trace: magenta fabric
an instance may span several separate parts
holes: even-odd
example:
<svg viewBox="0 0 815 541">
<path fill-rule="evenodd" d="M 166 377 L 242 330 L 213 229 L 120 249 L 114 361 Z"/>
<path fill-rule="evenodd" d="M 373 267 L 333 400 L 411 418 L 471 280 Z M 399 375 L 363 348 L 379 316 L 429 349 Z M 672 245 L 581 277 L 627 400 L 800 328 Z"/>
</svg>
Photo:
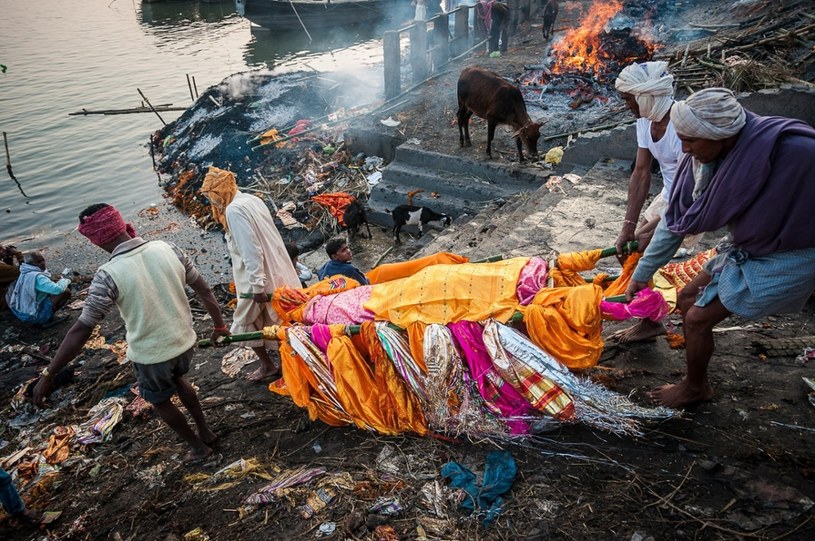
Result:
<svg viewBox="0 0 815 541">
<path fill-rule="evenodd" d="M 483 329 L 478 323 L 466 321 L 458 321 L 448 325 L 465 361 L 468 365 L 471 376 L 476 381 L 480 394 L 491 411 L 505 420 L 511 434 L 529 434 L 530 427 L 524 420 L 512 418 L 534 414 L 534 410 L 519 392 L 499 376 L 484 345 L 482 335 Z"/>
<path fill-rule="evenodd" d="M 371 286 L 360 286 L 333 295 L 317 296 L 308 302 L 304 312 L 304 318 L 307 323 L 313 324 L 317 323 L 328 324 L 359 324 L 365 321 L 370 321 L 374 320 L 374 314 L 363 307 L 371 295 Z"/>
<path fill-rule="evenodd" d="M 747 112 L 747 122 L 738 137 L 736 144 L 721 161 L 706 190 L 694 201 L 692 196 L 695 183 L 690 156 L 686 154 L 678 167 L 668 207 L 664 218 L 666 227 L 675 234 L 692 234 L 714 231 L 727 226 L 735 246 L 755 257 L 780 252 L 815 247 L 815 228 L 811 223 L 812 203 L 815 199 L 815 183 L 812 178 L 815 167 L 815 130 L 803 122 L 781 117 L 763 117 Z"/>
<path fill-rule="evenodd" d="M 78 230 L 81 234 L 90 240 L 94 245 L 101 246 L 110 242 L 126 231 L 132 237 L 136 237 L 137 233 L 134 227 L 129 223 L 125 223 L 120 213 L 115 207 L 108 205 L 98 210 L 94 213 L 88 216 L 81 218 Z"/>
<path fill-rule="evenodd" d="M 634 299 L 628 303 L 601 301 L 601 312 L 605 318 L 615 320 L 625 320 L 631 318 L 647 318 L 653 321 L 660 321 L 665 318 L 670 311 L 670 307 L 663 297 L 657 292 L 649 288 L 645 288 L 637 293 Z"/>
<path fill-rule="evenodd" d="M 521 271 L 517 284 L 517 297 L 521 305 L 525 306 L 529 304 L 540 289 L 546 286 L 548 278 L 548 265 L 546 261 L 539 257 L 535 256 L 530 258 L 528 262 Z"/>
<path fill-rule="evenodd" d="M 315 324 L 310 328 L 311 338 L 312 342 L 324 353 L 327 351 L 327 347 L 331 339 L 330 329 L 327 325 Z"/>
</svg>

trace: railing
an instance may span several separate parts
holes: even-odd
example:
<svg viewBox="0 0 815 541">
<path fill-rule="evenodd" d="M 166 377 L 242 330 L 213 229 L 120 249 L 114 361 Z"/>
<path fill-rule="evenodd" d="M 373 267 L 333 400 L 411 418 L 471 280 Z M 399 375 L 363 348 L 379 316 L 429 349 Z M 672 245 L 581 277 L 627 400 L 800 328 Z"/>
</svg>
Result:
<svg viewBox="0 0 815 541">
<path fill-rule="evenodd" d="M 487 43 L 487 31 L 480 25 L 476 24 L 470 29 L 470 19 L 475 20 L 475 5 L 461 4 L 450 12 L 438 14 L 425 21 L 417 21 L 403 28 L 385 32 L 383 36 L 384 62 L 384 87 L 386 100 L 391 100 L 402 92 L 402 66 L 411 68 L 410 81 L 414 86 L 426 81 L 431 74 L 439 72 L 448 62 L 474 50 L 485 50 Z M 509 30 L 510 36 L 520 23 L 528 20 L 537 13 L 540 7 L 540 0 L 507 0 L 510 6 Z M 407 45 L 408 54 L 403 64 L 402 51 L 403 40 Z M 453 17 L 453 28 L 450 32 L 450 17 Z"/>
</svg>

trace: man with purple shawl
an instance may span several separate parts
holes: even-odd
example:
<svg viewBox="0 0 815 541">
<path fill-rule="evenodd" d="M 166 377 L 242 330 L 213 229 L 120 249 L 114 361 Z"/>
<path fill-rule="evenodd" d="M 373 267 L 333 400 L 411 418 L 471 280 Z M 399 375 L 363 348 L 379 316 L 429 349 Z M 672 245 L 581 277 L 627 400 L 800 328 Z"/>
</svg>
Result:
<svg viewBox="0 0 815 541">
<path fill-rule="evenodd" d="M 709 88 L 673 105 L 671 118 L 686 154 L 678 167 L 668 207 L 635 271 L 626 293 L 629 298 L 645 287 L 657 269 L 669 261 L 685 236 L 727 228 L 728 235 L 717 248 L 718 255 L 707 263 L 704 270 L 679 294 L 678 307 L 683 314 L 686 345 L 687 375 L 679 384 L 660 386 L 649 395 L 661 405 L 679 407 L 713 398 L 714 393 L 707 376 L 707 367 L 714 349 L 713 327 L 733 313 L 745 318 L 759 318 L 770 314 L 796 312 L 804 306 L 815 288 L 815 229 L 810 222 L 815 205 L 815 129 L 803 122 L 781 117 L 761 117 L 743 109 L 731 91 L 723 88 Z"/>
</svg>

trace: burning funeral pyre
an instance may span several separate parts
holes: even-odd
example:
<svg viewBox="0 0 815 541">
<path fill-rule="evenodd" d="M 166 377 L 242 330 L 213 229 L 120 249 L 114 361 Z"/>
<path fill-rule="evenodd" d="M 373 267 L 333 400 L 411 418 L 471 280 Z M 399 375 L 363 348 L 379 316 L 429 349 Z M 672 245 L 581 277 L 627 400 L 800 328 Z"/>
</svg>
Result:
<svg viewBox="0 0 815 541">
<path fill-rule="evenodd" d="M 592 4 L 578 26 L 568 31 L 565 36 L 553 45 L 548 59 L 542 65 L 526 67 L 526 72 L 521 78 L 522 89 L 527 92 L 527 99 L 534 101 L 533 93 L 539 93 L 538 99 L 542 100 L 545 93 L 560 93 L 570 98 L 568 105 L 572 110 L 598 99 L 605 102 L 610 91 L 608 87 L 623 68 L 632 62 L 650 60 L 657 46 L 650 37 L 648 18 L 635 20 L 624 13 L 622 0 L 599 0 Z"/>
</svg>

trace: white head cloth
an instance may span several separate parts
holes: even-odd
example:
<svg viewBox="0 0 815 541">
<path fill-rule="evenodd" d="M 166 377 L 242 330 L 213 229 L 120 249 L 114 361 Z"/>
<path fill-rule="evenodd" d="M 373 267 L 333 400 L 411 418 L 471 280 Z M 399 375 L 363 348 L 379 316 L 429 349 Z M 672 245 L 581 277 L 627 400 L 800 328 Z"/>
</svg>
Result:
<svg viewBox="0 0 815 541">
<path fill-rule="evenodd" d="M 652 121 L 660 121 L 669 111 L 673 102 L 673 76 L 667 71 L 668 63 L 663 61 L 653 61 L 655 62 L 634 63 L 622 70 L 615 82 L 617 91 L 634 95 L 642 117 Z"/>
<path fill-rule="evenodd" d="M 671 119 L 677 132 L 682 135 L 697 138 L 711 140 L 722 140 L 737 134 L 744 127 L 746 120 L 746 112 L 736 99 L 732 91 L 725 88 L 707 88 L 691 95 L 687 100 L 677 102 L 671 111 Z"/>
</svg>

